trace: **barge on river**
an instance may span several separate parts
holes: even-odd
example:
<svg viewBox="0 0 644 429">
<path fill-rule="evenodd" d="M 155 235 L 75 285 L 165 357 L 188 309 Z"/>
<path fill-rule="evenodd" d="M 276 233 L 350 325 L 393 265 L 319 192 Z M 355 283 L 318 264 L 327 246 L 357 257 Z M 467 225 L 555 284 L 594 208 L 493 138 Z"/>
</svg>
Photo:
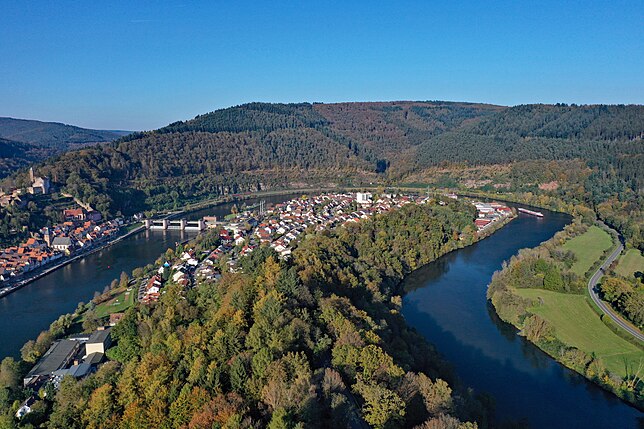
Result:
<svg viewBox="0 0 644 429">
<path fill-rule="evenodd" d="M 524 213 L 539 217 L 543 217 L 544 216 L 543 213 L 526 209 L 524 208 L 518 208 L 518 211 Z"/>
</svg>

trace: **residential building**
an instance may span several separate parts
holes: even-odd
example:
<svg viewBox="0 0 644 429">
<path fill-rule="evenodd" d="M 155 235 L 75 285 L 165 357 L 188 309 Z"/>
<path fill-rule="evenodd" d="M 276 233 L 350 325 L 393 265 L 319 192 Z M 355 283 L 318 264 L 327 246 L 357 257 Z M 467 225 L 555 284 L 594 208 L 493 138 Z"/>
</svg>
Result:
<svg viewBox="0 0 644 429">
<path fill-rule="evenodd" d="M 85 355 L 87 356 L 93 353 L 100 353 L 104 354 L 111 344 L 110 328 L 104 328 L 93 332 L 89 339 L 85 344 Z"/>
</svg>

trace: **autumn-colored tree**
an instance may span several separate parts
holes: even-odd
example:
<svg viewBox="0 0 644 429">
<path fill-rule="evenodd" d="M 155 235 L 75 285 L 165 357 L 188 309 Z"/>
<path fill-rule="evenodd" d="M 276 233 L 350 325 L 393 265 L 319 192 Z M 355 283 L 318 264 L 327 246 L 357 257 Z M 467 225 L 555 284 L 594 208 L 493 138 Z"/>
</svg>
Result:
<svg viewBox="0 0 644 429">
<path fill-rule="evenodd" d="M 106 429 L 114 427 L 116 417 L 112 414 L 115 412 L 115 403 L 113 395 L 113 386 L 106 384 L 93 391 L 82 414 L 82 421 L 84 426 L 88 429 Z"/>
</svg>

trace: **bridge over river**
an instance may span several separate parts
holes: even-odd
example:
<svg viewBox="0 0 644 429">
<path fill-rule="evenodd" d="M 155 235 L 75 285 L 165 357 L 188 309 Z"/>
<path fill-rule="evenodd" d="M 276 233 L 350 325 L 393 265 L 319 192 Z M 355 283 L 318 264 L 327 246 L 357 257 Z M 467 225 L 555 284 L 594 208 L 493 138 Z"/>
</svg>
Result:
<svg viewBox="0 0 644 429">
<path fill-rule="evenodd" d="M 177 220 L 163 219 L 156 220 L 152 219 L 147 219 L 144 221 L 146 229 L 155 230 L 170 230 L 193 231 L 198 232 L 206 229 L 206 224 L 203 219 L 193 220 L 181 219 Z"/>
</svg>

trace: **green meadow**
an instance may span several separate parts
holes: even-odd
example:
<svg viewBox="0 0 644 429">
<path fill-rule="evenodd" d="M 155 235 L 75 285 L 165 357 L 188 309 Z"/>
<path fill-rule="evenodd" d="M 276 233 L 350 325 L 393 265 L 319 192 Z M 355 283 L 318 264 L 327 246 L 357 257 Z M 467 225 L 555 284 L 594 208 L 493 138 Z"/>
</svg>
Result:
<svg viewBox="0 0 644 429">
<path fill-rule="evenodd" d="M 601 228 L 594 225 L 589 228 L 585 233 L 574 238 L 566 242 L 562 247 L 567 250 L 571 251 L 575 254 L 577 259 L 571 268 L 573 272 L 582 277 L 592 266 L 595 262 L 601 258 L 604 252 L 612 246 L 612 239 L 608 232 Z"/>
<path fill-rule="evenodd" d="M 564 343 L 578 348 L 589 354 L 594 354 L 602 359 L 608 370 L 622 376 L 627 375 L 626 366 L 637 368 L 640 360 L 644 360 L 644 351 L 616 334 L 600 320 L 599 316 L 591 309 L 584 295 L 567 294 L 539 289 L 518 289 L 514 292 L 523 297 L 540 301 L 539 305 L 529 308 L 530 313 L 539 315 L 550 323 L 555 329 L 556 336 Z"/>
<path fill-rule="evenodd" d="M 636 249 L 629 249 L 625 254 L 620 257 L 617 267 L 615 268 L 615 272 L 619 275 L 630 279 L 637 272 L 644 272 L 644 257 L 640 251 Z"/>
</svg>

